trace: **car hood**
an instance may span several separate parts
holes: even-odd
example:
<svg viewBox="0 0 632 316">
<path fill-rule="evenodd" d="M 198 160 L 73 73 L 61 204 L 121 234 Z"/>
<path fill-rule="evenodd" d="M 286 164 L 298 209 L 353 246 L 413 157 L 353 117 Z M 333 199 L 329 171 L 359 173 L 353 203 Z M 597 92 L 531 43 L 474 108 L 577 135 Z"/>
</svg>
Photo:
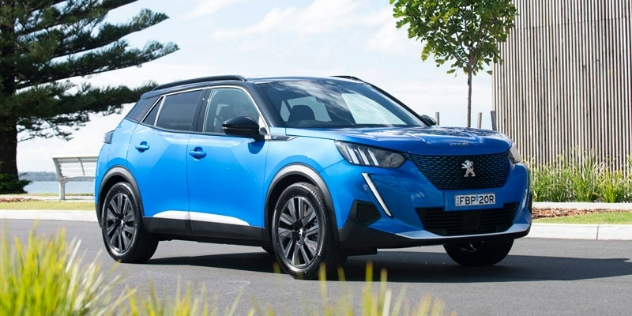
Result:
<svg viewBox="0 0 632 316">
<path fill-rule="evenodd" d="M 481 129 L 432 126 L 434 127 L 385 128 L 324 129 L 286 129 L 287 136 L 297 136 L 325 138 L 368 145 L 414 154 L 439 154 L 456 155 L 465 154 L 498 153 L 506 151 L 511 147 L 512 141 L 502 133 Z"/>
</svg>

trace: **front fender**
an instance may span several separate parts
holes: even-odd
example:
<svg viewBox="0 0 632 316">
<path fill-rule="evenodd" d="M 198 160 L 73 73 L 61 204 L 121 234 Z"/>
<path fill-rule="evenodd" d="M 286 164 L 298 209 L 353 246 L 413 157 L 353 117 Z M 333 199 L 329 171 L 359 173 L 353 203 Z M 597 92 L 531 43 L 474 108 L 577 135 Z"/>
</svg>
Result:
<svg viewBox="0 0 632 316">
<path fill-rule="evenodd" d="M 275 205 L 278 198 L 284 189 L 292 183 L 301 182 L 308 182 L 318 187 L 322 193 L 327 210 L 330 214 L 333 225 L 332 229 L 335 233 L 335 239 L 338 240 L 336 217 L 332 199 L 329 188 L 318 172 L 309 166 L 304 164 L 291 164 L 280 169 L 271 181 L 266 197 L 265 208 L 265 228 L 269 231 L 271 227 L 271 219 L 273 215 Z"/>
</svg>

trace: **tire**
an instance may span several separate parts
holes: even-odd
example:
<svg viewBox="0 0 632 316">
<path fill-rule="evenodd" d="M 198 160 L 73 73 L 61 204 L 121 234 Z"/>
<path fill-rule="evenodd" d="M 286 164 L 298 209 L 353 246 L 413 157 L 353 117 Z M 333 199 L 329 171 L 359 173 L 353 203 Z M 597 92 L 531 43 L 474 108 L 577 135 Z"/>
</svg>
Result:
<svg viewBox="0 0 632 316">
<path fill-rule="evenodd" d="M 471 243 L 449 244 L 444 245 L 444 248 L 452 260 L 461 265 L 466 266 L 486 266 L 493 265 L 503 260 L 507 256 L 511 249 L 513 244 L 513 240 L 507 241 L 482 241 Z"/>
<path fill-rule="evenodd" d="M 101 212 L 102 216 L 101 227 L 103 240 L 106 248 L 111 257 L 119 262 L 128 263 L 141 263 L 150 259 L 155 252 L 159 241 L 156 237 L 146 232 L 144 227 L 140 210 L 137 198 L 129 184 L 123 182 L 118 183 L 111 187 L 106 196 Z"/>
<path fill-rule="evenodd" d="M 275 256 L 283 270 L 297 279 L 317 279 L 321 264 L 324 264 L 328 276 L 333 276 L 339 266 L 345 265 L 346 253 L 338 249 L 334 237 L 334 227 L 330 214 L 325 206 L 322 192 L 316 187 L 307 183 L 295 183 L 286 188 L 282 193 L 276 203 L 274 213 L 272 225 L 272 238 Z"/>
</svg>

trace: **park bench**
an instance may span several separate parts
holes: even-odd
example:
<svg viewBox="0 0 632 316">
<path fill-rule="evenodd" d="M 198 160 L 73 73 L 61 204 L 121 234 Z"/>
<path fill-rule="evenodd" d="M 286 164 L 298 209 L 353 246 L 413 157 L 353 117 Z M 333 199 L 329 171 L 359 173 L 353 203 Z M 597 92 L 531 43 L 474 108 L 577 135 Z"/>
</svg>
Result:
<svg viewBox="0 0 632 316">
<path fill-rule="evenodd" d="M 65 200 L 65 183 L 72 181 L 77 181 L 94 180 L 96 168 L 97 156 L 57 156 L 52 158 L 55 165 L 57 181 L 59 182 L 59 196 L 60 200 Z"/>
</svg>

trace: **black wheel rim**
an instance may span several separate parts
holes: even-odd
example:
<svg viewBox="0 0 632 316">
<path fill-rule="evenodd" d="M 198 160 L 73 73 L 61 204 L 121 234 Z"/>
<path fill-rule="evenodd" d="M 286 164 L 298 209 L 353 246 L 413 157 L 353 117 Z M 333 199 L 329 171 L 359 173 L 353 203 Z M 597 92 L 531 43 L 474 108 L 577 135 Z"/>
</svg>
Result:
<svg viewBox="0 0 632 316">
<path fill-rule="evenodd" d="M 300 269 L 309 265 L 315 260 L 319 250 L 321 237 L 321 229 L 316 210 L 312 204 L 305 197 L 293 197 L 283 206 L 278 223 L 277 236 L 280 249 L 280 255 L 287 263 L 295 268 Z"/>
<path fill-rule="evenodd" d="M 106 215 L 104 223 L 105 233 L 105 237 L 111 250 L 119 255 L 127 252 L 132 245 L 136 235 L 136 218 L 132 202 L 129 196 L 123 193 L 118 193 L 111 198 L 106 206 Z"/>
</svg>

